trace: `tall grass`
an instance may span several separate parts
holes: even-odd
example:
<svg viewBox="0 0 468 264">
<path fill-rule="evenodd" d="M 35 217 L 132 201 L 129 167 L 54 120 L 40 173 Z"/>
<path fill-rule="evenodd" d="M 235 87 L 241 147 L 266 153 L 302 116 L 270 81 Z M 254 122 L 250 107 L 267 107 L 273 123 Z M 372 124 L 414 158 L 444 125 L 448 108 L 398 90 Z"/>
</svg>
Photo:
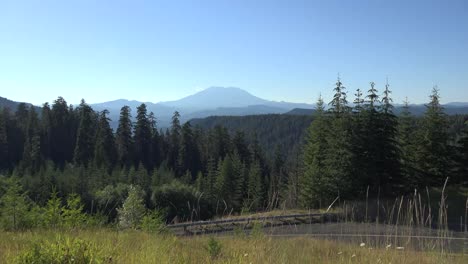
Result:
<svg viewBox="0 0 468 264">
<path fill-rule="evenodd" d="M 295 238 L 277 238 L 262 236 L 250 236 L 238 237 L 234 236 L 217 238 L 216 254 L 213 254 L 212 245 L 210 251 L 210 237 L 206 236 L 191 238 L 183 238 L 172 236 L 153 235 L 140 231 L 129 231 L 121 232 L 109 229 L 99 229 L 64 232 L 60 234 L 54 231 L 38 231 L 10 233 L 0 233 L 0 263 L 15 263 L 18 255 L 31 248 L 34 244 L 47 242 L 53 243 L 59 239 L 79 239 L 98 246 L 93 254 L 98 255 L 102 263 L 400 263 L 448 263 L 453 264 L 464 263 L 468 260 L 467 256 L 446 254 L 442 255 L 432 252 L 416 252 L 408 250 L 399 250 L 394 248 L 378 249 L 352 244 L 318 240 L 301 237 Z"/>
</svg>

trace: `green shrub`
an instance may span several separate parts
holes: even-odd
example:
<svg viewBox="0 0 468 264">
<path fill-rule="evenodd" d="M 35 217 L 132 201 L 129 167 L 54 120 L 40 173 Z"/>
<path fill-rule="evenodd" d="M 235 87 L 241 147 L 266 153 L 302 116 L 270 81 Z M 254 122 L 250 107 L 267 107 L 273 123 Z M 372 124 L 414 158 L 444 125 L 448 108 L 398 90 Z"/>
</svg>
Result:
<svg viewBox="0 0 468 264">
<path fill-rule="evenodd" d="M 152 195 L 152 200 L 156 207 L 165 209 L 166 215 L 166 220 L 171 221 L 177 217 L 180 221 L 191 220 L 202 220 L 211 218 L 213 215 L 213 209 L 211 205 L 204 196 L 199 193 L 191 186 L 175 181 L 170 184 L 165 184 L 155 189 Z"/>
<path fill-rule="evenodd" d="M 208 244 L 207 248 L 209 255 L 213 258 L 215 258 L 219 256 L 220 255 L 222 246 L 221 246 L 220 242 L 215 239 L 212 237 L 210 237 L 209 241 L 208 239 Z"/>
<path fill-rule="evenodd" d="M 148 211 L 145 215 L 142 220 L 141 227 L 141 229 L 148 232 L 152 232 L 161 233 L 165 231 L 165 214 L 160 210 L 151 210 L 153 211 Z"/>
<path fill-rule="evenodd" d="M 252 229 L 250 234 L 250 238 L 251 237 L 255 239 L 259 239 L 263 238 L 264 235 L 263 230 L 263 225 L 261 223 L 257 222 L 253 224 Z"/>
<path fill-rule="evenodd" d="M 130 185 L 129 187 L 128 196 L 124 202 L 121 208 L 117 209 L 118 213 L 119 221 L 119 226 L 124 229 L 128 228 L 137 229 L 141 224 L 143 218 L 145 214 L 145 207 L 144 203 L 143 196 L 141 189 L 137 186 Z"/>
<path fill-rule="evenodd" d="M 104 258 L 100 254 L 96 245 L 79 239 L 61 238 L 59 237 L 55 242 L 42 241 L 36 242 L 31 248 L 21 253 L 15 260 L 16 263 L 21 264 L 57 264 L 72 263 L 81 264 L 104 263 Z"/>
</svg>

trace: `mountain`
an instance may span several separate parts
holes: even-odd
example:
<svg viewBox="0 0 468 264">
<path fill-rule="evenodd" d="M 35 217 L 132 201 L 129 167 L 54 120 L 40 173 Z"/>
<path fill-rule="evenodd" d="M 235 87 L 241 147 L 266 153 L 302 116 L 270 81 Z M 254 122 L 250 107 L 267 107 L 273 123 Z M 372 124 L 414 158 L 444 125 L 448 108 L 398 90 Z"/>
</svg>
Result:
<svg viewBox="0 0 468 264">
<path fill-rule="evenodd" d="M 16 111 L 18 107 L 18 105 L 22 103 L 23 102 L 19 102 L 13 101 L 3 97 L 0 97 L 0 109 L 7 108 L 8 108 L 13 111 Z M 34 106 L 37 113 L 40 114 L 40 107 Z M 25 104 L 32 107 L 32 104 L 28 103 Z"/>
<path fill-rule="evenodd" d="M 181 121 L 184 122 L 194 118 L 201 118 L 211 116 L 238 116 L 268 114 L 276 114 L 285 113 L 295 108 L 313 108 L 313 105 L 299 103 L 279 102 L 266 100 L 253 95 L 239 88 L 229 87 L 211 87 L 204 90 L 178 100 L 155 103 L 145 102 L 149 112 L 153 112 L 157 118 L 159 128 L 169 127 L 173 113 L 177 110 L 181 115 Z M 142 102 L 121 99 L 119 100 L 90 105 L 96 110 L 101 111 L 105 109 L 109 110 L 112 121 L 112 126 L 116 129 L 120 108 L 125 105 L 130 106 L 134 117 L 136 109 Z"/>
<path fill-rule="evenodd" d="M 158 104 L 188 110 L 201 110 L 223 108 L 236 108 L 256 106 L 266 106 L 284 110 L 288 109 L 289 110 L 295 108 L 311 108 L 314 106 L 307 104 L 270 101 L 257 97 L 242 89 L 233 87 L 211 87 L 176 101 L 162 102 Z"/>
<path fill-rule="evenodd" d="M 265 105 L 270 102 L 255 96 L 254 96 L 246 91 L 239 88 L 229 87 L 212 87 L 175 101 L 162 102 L 159 104 L 172 107 L 186 109 L 214 109 L 222 107 L 231 108 L 245 107 L 253 105 Z"/>
</svg>

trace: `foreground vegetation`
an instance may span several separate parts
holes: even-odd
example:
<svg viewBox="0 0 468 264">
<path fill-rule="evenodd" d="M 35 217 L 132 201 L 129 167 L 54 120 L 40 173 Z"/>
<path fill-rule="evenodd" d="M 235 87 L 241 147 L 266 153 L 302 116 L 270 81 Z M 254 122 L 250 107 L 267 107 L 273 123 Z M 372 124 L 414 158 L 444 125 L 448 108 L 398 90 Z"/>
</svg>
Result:
<svg viewBox="0 0 468 264">
<path fill-rule="evenodd" d="M 39 253 L 34 253 L 34 248 L 40 246 L 42 254 L 49 254 L 58 258 L 56 245 L 60 244 L 64 253 L 61 260 L 65 263 L 67 258 L 70 262 L 79 263 L 82 259 L 90 263 L 400 263 L 467 263 L 468 256 L 443 254 L 432 252 L 416 252 L 405 249 L 397 249 L 392 246 L 385 248 L 372 248 L 366 245 L 337 243 L 329 241 L 317 240 L 305 238 L 270 238 L 259 234 L 249 237 L 238 236 L 213 238 L 207 237 L 185 238 L 179 238 L 169 235 L 159 235 L 138 231 L 126 231 L 122 232 L 109 229 L 98 229 L 94 230 L 56 231 L 39 230 L 24 232 L 4 232 L 0 234 L 0 263 L 27 263 L 28 257 Z M 67 251 L 67 244 L 75 248 Z"/>
</svg>

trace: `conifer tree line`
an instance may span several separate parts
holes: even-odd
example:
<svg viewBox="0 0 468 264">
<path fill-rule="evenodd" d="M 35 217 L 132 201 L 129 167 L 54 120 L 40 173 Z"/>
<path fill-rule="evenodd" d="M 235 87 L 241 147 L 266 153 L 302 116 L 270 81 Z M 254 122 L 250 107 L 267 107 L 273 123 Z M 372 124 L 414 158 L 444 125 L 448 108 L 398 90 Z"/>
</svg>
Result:
<svg viewBox="0 0 468 264">
<path fill-rule="evenodd" d="M 174 113 L 170 129 L 158 129 L 156 115 L 148 113 L 145 103 L 134 110 L 127 106 L 122 107 L 116 131 L 111 128 L 108 110 L 97 112 L 83 100 L 76 108 L 59 96 L 52 104 L 44 103 L 40 113 L 22 103 L 15 111 L 5 108 L 0 111 L 0 173 L 0 208 L 11 208 L 11 201 L 20 201 L 23 208 L 48 207 L 52 201 L 66 207 L 68 199 L 72 203 L 70 210 L 78 208 L 91 215 L 101 215 L 107 223 L 117 221 L 120 208 L 132 189 L 134 199 L 143 202 L 142 208 L 162 209 L 166 220 L 206 219 L 216 215 L 273 209 L 279 207 L 293 207 L 314 208 L 326 205 L 338 196 L 344 199 L 359 199 L 368 187 L 373 192 L 388 196 L 406 193 L 417 187 L 442 185 L 446 177 L 450 177 L 450 183 L 457 184 L 467 180 L 468 148 L 468 132 L 465 115 L 449 119 L 440 104 L 439 90 L 434 87 L 424 117 L 413 117 L 409 110 L 409 103 L 405 102 L 405 111 L 397 117 L 394 113 L 390 87 L 387 83 L 380 92 L 373 82 L 367 91 L 357 90 L 351 104 L 345 87 L 338 79 L 331 102 L 327 103 L 319 98 L 313 120 L 303 144 L 301 155 L 289 162 L 279 147 L 269 159 L 256 138 L 249 138 L 241 131 L 232 133 L 220 125 L 210 130 L 193 127 L 189 121 L 181 125 L 179 112 Z M 450 127 L 456 127 L 456 131 L 449 131 Z M 457 121 L 456 126 L 449 123 Z"/>
<path fill-rule="evenodd" d="M 314 120 L 308 130 L 304 151 L 304 167 L 300 179 L 299 204 L 307 208 L 327 205 L 337 197 L 351 199 L 365 195 L 367 188 L 376 195 L 393 196 L 410 192 L 416 188 L 422 188 L 430 186 L 442 186 L 448 176 L 451 184 L 467 183 L 468 178 L 467 170 L 468 166 L 467 154 L 468 118 L 464 116 L 456 116 L 449 119 L 440 103 L 439 88 L 433 88 L 423 117 L 418 118 L 411 115 L 408 100 L 404 102 L 403 112 L 397 117 L 393 111 L 394 107 L 389 84 L 385 85 L 380 94 L 375 83 L 371 82 L 367 91 L 356 90 L 352 104 L 348 100 L 348 94 L 340 79 L 338 79 L 334 91 L 334 95 L 327 107 L 322 98 L 318 99 Z M 457 133 L 451 133 L 449 121 L 460 123 Z"/>
<path fill-rule="evenodd" d="M 6 108 L 1 111 L 0 120 L 1 171 L 5 176 L 0 179 L 17 178 L 29 200 L 38 205 L 46 205 L 54 193 L 65 201 L 69 195 L 78 195 L 83 203 L 83 209 L 90 213 L 100 213 L 112 220 L 116 219 L 119 206 L 123 203 L 131 186 L 138 186 L 145 206 L 149 208 L 164 208 L 168 221 L 176 217 L 186 219 L 198 219 L 211 217 L 216 214 L 237 213 L 243 210 L 256 211 L 278 203 L 279 199 L 279 188 L 285 188 L 282 153 L 278 149 L 274 166 L 269 164 L 257 140 L 248 142 L 243 132 L 229 133 L 226 128 L 220 126 L 207 130 L 195 127 L 188 122 L 180 124 L 180 113 L 175 112 L 169 129 L 158 129 L 155 115 L 148 112 L 145 104 L 141 104 L 133 114 L 129 106 L 122 107 L 116 132 L 111 129 L 108 110 L 96 112 L 84 100 L 75 108 L 60 97 L 51 104 L 45 103 L 40 113 L 22 103 L 15 112 Z M 8 183 L 0 188 L 0 197 L 7 192 Z"/>
</svg>

